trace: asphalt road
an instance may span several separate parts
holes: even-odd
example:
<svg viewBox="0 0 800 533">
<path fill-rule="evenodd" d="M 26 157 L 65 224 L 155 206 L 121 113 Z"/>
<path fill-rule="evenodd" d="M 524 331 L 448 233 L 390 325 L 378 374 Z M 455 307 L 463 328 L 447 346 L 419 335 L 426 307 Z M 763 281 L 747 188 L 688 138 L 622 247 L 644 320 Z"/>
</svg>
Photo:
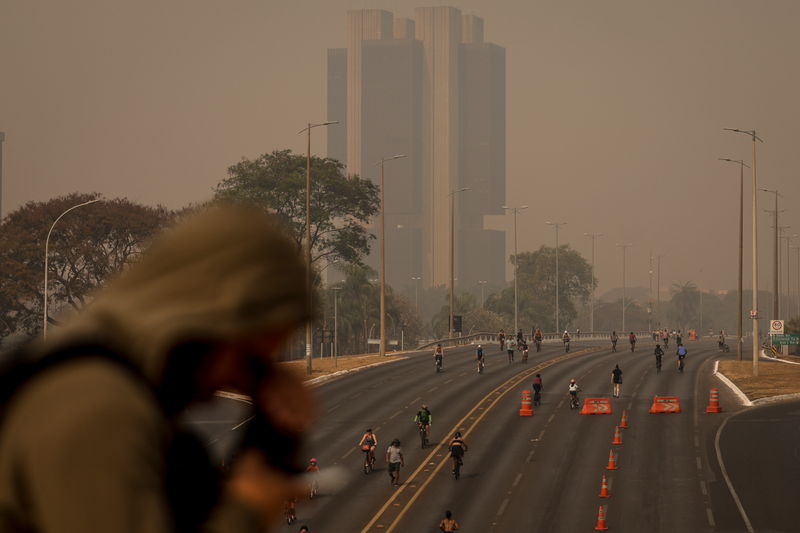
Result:
<svg viewBox="0 0 800 533">
<path fill-rule="evenodd" d="M 431 354 L 415 354 L 408 359 L 348 374 L 314 388 L 322 402 L 321 417 L 307 436 L 302 456 L 317 457 L 321 470 L 340 468 L 336 482 L 321 483 L 319 497 L 297 504 L 297 524 L 277 526 L 275 531 L 294 531 L 305 523 L 313 532 L 420 531 L 436 529 L 446 510 L 451 510 L 463 530 L 493 532 L 542 530 L 557 531 L 593 530 L 602 505 L 609 531 L 748 531 L 747 517 L 755 531 L 793 531 L 790 501 L 796 500 L 798 491 L 791 474 L 798 467 L 796 403 L 744 410 L 712 374 L 713 360 L 719 358 L 714 341 L 689 342 L 686 371 L 678 373 L 672 344 L 660 373 L 655 372 L 652 345 L 641 339 L 635 354 L 623 343 L 616 353 L 593 340 L 575 341 L 568 355 L 560 344 L 546 344 L 540 353 L 532 352 L 528 363 L 510 363 L 496 345 L 485 346 L 488 362 L 484 375 L 476 374 L 473 346 L 446 350 L 443 371 L 436 374 Z M 206 432 L 208 447 L 217 460 L 229 453 L 250 411 L 225 399 L 191 415 L 192 421 Z M 609 397 L 613 414 L 585 416 L 569 409 L 567 387 L 573 377 L 584 390 L 580 398 Z M 461 430 L 469 446 L 460 481 L 453 478 L 445 447 L 456 429 Z M 389 484 L 384 455 L 393 437 L 401 439 L 405 461 L 399 488 Z M 542 374 L 545 388 L 541 406 L 534 407 L 533 417 L 519 417 L 522 390 L 529 390 L 535 370 Z M 367 426 L 375 431 L 379 441 L 377 470 L 365 475 L 358 443 Z M 423 450 L 413 418 L 424 401 L 433 413 L 431 444 Z M 681 414 L 648 414 L 655 395 L 679 396 Z M 723 414 L 705 414 L 711 386 L 720 388 Z M 611 371 L 617 363 L 624 372 L 620 399 L 612 398 Z M 790 474 L 766 492 L 759 488 L 777 472 Z M 625 410 L 629 427 L 621 430 L 622 445 L 611 444 Z M 610 498 L 599 498 L 603 475 L 607 480 Z M 609 452 L 613 449 L 618 470 L 608 470 Z M 728 478 L 721 471 L 716 445 L 718 431 L 720 452 Z M 770 431 L 752 431 L 752 427 L 770 426 Z M 728 485 L 729 479 L 739 499 L 738 505 Z"/>
</svg>

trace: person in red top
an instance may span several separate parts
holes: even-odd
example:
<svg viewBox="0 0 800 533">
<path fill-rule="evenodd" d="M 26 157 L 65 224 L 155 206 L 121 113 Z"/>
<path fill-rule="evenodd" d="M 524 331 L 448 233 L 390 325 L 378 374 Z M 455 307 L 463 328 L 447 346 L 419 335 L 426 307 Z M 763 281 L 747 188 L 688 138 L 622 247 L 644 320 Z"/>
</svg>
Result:
<svg viewBox="0 0 800 533">
<path fill-rule="evenodd" d="M 318 486 L 316 481 L 316 477 L 319 473 L 319 468 L 316 459 L 312 458 L 310 461 L 310 466 L 306 469 L 305 474 L 311 476 L 309 483 L 309 491 L 312 497 L 316 494 L 318 490 Z"/>
</svg>

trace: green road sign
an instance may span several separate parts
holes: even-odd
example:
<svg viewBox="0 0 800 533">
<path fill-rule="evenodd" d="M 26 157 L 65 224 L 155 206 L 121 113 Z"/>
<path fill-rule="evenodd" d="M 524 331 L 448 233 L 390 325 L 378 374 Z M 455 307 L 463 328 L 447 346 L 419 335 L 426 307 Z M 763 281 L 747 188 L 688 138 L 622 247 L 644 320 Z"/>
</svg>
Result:
<svg viewBox="0 0 800 533">
<path fill-rule="evenodd" d="M 800 344 L 800 335 L 796 334 L 784 334 L 780 335 L 772 335 L 772 346 L 781 345 L 796 345 Z"/>
</svg>

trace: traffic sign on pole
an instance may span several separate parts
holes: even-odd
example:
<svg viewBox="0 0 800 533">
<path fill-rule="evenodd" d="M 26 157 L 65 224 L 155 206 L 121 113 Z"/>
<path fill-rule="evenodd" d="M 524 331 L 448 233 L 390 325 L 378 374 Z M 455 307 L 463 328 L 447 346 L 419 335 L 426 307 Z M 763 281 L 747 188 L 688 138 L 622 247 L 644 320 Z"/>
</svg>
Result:
<svg viewBox="0 0 800 533">
<path fill-rule="evenodd" d="M 784 345 L 796 345 L 800 344 L 800 335 L 796 334 L 774 334 L 771 336 L 772 344 L 773 346 Z"/>
<path fill-rule="evenodd" d="M 775 320 L 770 321 L 770 335 L 780 334 L 784 334 L 784 320 Z"/>
</svg>

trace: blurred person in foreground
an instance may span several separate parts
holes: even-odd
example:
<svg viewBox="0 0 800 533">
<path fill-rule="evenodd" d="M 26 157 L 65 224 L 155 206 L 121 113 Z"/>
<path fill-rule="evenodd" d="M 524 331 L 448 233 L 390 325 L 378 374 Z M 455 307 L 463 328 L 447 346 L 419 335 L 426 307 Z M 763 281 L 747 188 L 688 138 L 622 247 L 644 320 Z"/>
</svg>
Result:
<svg viewBox="0 0 800 533">
<path fill-rule="evenodd" d="M 283 501 L 304 490 L 294 458 L 298 435 L 311 420 L 316 406 L 299 380 L 275 365 L 271 354 L 309 314 L 303 262 L 275 220 L 254 211 L 224 208 L 212 210 L 161 236 L 137 264 L 102 292 L 86 310 L 45 342 L 28 348 L 16 370 L 3 372 L 0 384 L 0 531 L 45 533 L 218 531 L 259 532 L 283 511 Z M 210 464 L 200 441 L 181 430 L 176 418 L 190 404 L 207 400 L 220 388 L 252 396 L 255 412 L 235 462 L 224 483 Z"/>
</svg>

